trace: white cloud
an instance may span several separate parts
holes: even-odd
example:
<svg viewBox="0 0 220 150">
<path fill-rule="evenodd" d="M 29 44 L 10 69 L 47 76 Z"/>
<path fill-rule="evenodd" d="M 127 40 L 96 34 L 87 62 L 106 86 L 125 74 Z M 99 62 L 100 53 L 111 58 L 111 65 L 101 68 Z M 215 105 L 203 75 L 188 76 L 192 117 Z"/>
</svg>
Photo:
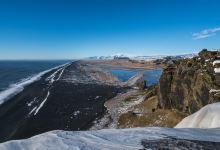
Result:
<svg viewBox="0 0 220 150">
<path fill-rule="evenodd" d="M 218 28 L 206 29 L 199 32 L 195 33 L 192 34 L 192 37 L 194 40 L 206 38 L 216 35 L 216 32 L 220 31 L 220 27 L 216 27 Z"/>
</svg>

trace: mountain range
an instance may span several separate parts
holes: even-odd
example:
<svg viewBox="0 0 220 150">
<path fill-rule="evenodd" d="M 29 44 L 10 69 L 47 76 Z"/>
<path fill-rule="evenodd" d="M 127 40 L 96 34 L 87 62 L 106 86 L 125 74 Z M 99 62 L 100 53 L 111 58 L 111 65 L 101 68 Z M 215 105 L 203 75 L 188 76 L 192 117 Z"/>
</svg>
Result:
<svg viewBox="0 0 220 150">
<path fill-rule="evenodd" d="M 142 55 L 144 56 L 138 56 L 126 54 L 117 53 L 119 54 L 115 54 L 107 56 L 93 56 L 85 58 L 85 59 L 94 60 L 111 60 L 115 59 L 126 58 L 132 60 L 136 60 L 149 61 L 154 60 L 167 58 L 168 57 L 174 59 L 178 59 L 191 58 L 198 55 L 197 53 L 188 54 L 174 55 L 158 55 L 146 56 Z"/>
</svg>

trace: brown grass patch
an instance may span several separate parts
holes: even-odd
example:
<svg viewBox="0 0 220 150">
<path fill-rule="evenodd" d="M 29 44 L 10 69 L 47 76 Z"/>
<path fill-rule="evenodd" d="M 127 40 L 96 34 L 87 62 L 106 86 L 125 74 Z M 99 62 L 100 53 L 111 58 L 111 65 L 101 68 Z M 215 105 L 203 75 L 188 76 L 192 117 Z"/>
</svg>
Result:
<svg viewBox="0 0 220 150">
<path fill-rule="evenodd" d="M 155 96 L 153 96 L 144 101 L 140 104 L 137 105 L 130 111 L 121 115 L 118 122 L 118 127 L 121 128 L 140 127 L 152 126 L 165 127 L 173 127 L 178 123 L 185 117 L 186 117 L 186 114 L 179 112 L 175 110 L 169 110 L 157 109 L 157 103 L 158 105 L 157 97 Z"/>
</svg>

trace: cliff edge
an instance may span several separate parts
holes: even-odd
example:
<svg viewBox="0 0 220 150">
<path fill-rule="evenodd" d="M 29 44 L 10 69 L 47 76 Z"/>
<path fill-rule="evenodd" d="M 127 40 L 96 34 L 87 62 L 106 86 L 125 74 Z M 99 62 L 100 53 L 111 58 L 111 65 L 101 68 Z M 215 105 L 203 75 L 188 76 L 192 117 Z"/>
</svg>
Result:
<svg viewBox="0 0 220 150">
<path fill-rule="evenodd" d="M 220 73 L 218 69 L 220 68 L 220 51 L 209 51 L 205 49 L 200 52 L 198 56 L 191 59 L 185 59 L 175 60 L 167 66 L 164 70 L 160 79 L 158 86 L 158 104 L 159 108 L 166 109 L 177 109 L 178 111 L 185 112 L 190 114 L 196 112 L 202 107 L 208 104 L 220 101 Z"/>
</svg>

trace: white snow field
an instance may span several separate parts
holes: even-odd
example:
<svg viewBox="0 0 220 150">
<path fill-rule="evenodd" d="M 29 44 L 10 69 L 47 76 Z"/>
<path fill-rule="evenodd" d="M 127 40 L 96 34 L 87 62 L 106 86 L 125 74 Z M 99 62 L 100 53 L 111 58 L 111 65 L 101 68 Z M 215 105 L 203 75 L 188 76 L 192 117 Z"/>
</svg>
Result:
<svg viewBox="0 0 220 150">
<path fill-rule="evenodd" d="M 215 103 L 207 105 L 202 108 L 198 111 L 191 115 L 185 118 L 178 124 L 177 124 L 175 128 L 220 128 L 220 102 L 216 103 Z"/>
<path fill-rule="evenodd" d="M 216 73 L 220 73 L 220 68 L 214 68 L 214 72 Z"/>
<path fill-rule="evenodd" d="M 148 128 L 141 128 L 119 129 L 106 129 L 95 131 L 64 131 L 58 130 L 52 131 L 32 137 L 28 139 L 10 141 L 0 144 L 0 149 L 3 150 L 21 150 L 19 149 L 26 150 L 134 150 L 144 148 L 141 144 L 141 140 L 151 140 L 164 139 L 170 136 L 173 137 L 182 139 L 193 140 L 205 141 L 220 142 L 220 129 L 184 129 L 166 128 L 162 128 L 150 127 Z"/>
<path fill-rule="evenodd" d="M 213 63 L 213 67 L 215 64 L 219 64 L 220 62 L 220 60 L 215 60 Z"/>
</svg>

